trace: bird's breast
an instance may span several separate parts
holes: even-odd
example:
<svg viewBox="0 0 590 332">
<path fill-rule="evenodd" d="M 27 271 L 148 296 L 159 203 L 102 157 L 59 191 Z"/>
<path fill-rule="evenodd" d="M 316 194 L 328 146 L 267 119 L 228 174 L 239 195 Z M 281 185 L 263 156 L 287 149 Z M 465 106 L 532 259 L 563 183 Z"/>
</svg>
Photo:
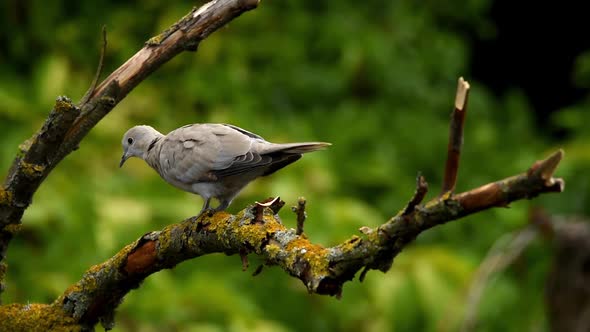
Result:
<svg viewBox="0 0 590 332">
<path fill-rule="evenodd" d="M 213 197 L 217 197 L 224 196 L 225 190 L 221 184 L 213 182 L 199 182 L 191 185 L 192 192 L 200 195 L 200 196 L 208 198 Z"/>
</svg>

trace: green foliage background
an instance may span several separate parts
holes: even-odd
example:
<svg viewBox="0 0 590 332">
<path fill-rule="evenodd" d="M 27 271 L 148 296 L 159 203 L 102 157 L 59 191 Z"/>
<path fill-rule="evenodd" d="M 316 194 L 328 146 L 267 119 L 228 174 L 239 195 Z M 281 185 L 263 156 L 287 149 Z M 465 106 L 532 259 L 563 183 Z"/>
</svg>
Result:
<svg viewBox="0 0 590 332">
<path fill-rule="evenodd" d="M 184 124 L 198 122 L 224 122 L 238 125 L 277 142 L 320 140 L 334 143 L 329 150 L 312 154 L 277 174 L 251 184 L 229 208 L 232 213 L 255 201 L 278 194 L 291 206 L 299 195 L 308 198 L 307 234 L 315 242 L 331 246 L 355 234 L 360 226 L 376 226 L 401 209 L 413 193 L 416 173 L 420 170 L 430 183 L 430 198 L 439 191 L 445 156 L 449 118 L 458 76 L 465 76 L 472 85 L 458 190 L 464 190 L 523 171 L 557 147 L 565 147 L 566 158 L 558 173 L 567 179 L 567 193 L 514 204 L 510 208 L 489 211 L 427 231 L 397 259 L 390 273 L 370 272 L 363 284 L 356 281 L 346 284 L 342 300 L 306 294 L 304 285 L 273 267 L 254 277 L 242 272 L 239 257 L 212 255 L 187 262 L 148 278 L 138 290 L 129 294 L 118 311 L 116 331 L 456 331 L 465 316 L 468 288 L 479 263 L 493 242 L 503 234 L 523 227 L 530 205 L 543 205 L 552 213 L 587 213 L 589 151 L 587 101 L 558 113 L 552 121 L 571 130 L 570 139 L 558 143 L 534 127 L 533 114 L 523 94 L 516 89 L 499 100 L 469 76 L 470 44 L 457 25 L 481 35 L 493 35 L 495 29 L 486 16 L 490 1 L 480 0 L 436 2 L 287 0 L 262 2 L 261 7 L 240 17 L 202 43 L 198 52 L 181 54 L 134 90 L 45 181 L 23 219 L 23 229 L 8 251 L 9 273 L 5 302 L 50 302 L 78 279 L 89 266 L 100 263 L 143 234 L 198 213 L 202 203 L 199 197 L 171 188 L 140 160 L 131 160 L 119 170 L 120 138 L 127 128 L 137 124 L 150 124 L 165 133 Z M 107 24 L 109 44 L 105 71 L 110 72 L 141 48 L 143 42 L 183 16 L 195 3 L 188 1 L 165 2 L 152 0 L 126 2 L 22 1 L 10 0 L 1 2 L 0 95 L 0 168 L 5 174 L 19 144 L 39 128 L 57 96 L 64 94 L 76 100 L 83 95 L 93 76 L 98 56 L 101 24 Z M 544 282 L 552 253 L 548 243 L 538 243 L 514 266 L 491 282 L 479 309 L 478 331 L 547 330 L 543 304 Z M 579 57 L 574 78 L 581 87 L 590 87 L 590 53 Z M 286 224 L 294 227 L 294 216 L 286 207 L 281 214 Z M 252 256 L 251 267 L 259 262 Z"/>
</svg>

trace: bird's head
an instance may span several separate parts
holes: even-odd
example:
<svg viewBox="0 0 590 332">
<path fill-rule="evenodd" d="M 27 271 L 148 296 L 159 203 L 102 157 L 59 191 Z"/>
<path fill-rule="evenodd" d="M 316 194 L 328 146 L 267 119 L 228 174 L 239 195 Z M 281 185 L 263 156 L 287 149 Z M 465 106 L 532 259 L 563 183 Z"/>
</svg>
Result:
<svg viewBox="0 0 590 332">
<path fill-rule="evenodd" d="M 163 135 L 150 126 L 144 125 L 139 125 L 131 128 L 125 133 L 122 140 L 123 154 L 119 166 L 122 167 L 126 160 L 132 157 L 138 157 L 144 160 L 151 144 L 157 142 L 155 141 Z"/>
</svg>

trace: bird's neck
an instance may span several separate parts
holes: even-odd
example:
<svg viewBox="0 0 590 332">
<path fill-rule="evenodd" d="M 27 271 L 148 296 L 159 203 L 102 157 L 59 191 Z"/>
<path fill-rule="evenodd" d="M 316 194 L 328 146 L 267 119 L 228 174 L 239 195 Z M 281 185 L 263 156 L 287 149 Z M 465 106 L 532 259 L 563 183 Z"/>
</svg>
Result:
<svg viewBox="0 0 590 332">
<path fill-rule="evenodd" d="M 158 133 L 153 136 L 144 153 L 143 158 L 147 163 L 159 173 L 159 163 L 158 161 L 160 153 L 161 148 L 161 144 L 164 138 L 164 135 Z"/>
</svg>

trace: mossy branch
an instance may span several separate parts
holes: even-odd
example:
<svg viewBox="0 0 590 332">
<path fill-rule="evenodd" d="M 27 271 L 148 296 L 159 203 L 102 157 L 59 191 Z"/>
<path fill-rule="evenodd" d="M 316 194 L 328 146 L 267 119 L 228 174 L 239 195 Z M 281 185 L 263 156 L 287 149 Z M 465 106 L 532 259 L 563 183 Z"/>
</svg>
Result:
<svg viewBox="0 0 590 332">
<path fill-rule="evenodd" d="M 310 242 L 301 231 L 285 228 L 277 214 L 284 203 L 277 199 L 248 207 L 236 215 L 220 212 L 211 216 L 194 217 L 147 234 L 124 248 L 108 261 L 90 268 L 81 279 L 51 304 L 10 305 L 0 306 L 0 330 L 21 331 L 90 331 L 100 321 L 106 329 L 112 329 L 115 309 L 127 293 L 139 286 L 146 277 L 163 269 L 172 267 L 186 260 L 212 253 L 239 255 L 255 254 L 262 257 L 266 265 L 275 265 L 301 280 L 310 293 L 341 296 L 344 283 L 351 280 L 362 269 L 360 280 L 370 270 L 387 271 L 398 253 L 422 232 L 432 227 L 490 208 L 507 206 L 511 202 L 549 192 L 562 192 L 564 180 L 552 177 L 563 155 L 561 149 L 548 158 L 535 163 L 527 172 L 459 194 L 453 194 L 460 148 L 454 149 L 453 162 L 448 169 L 447 191 L 440 196 L 422 205 L 428 187 L 423 177 L 418 176 L 416 192 L 408 205 L 395 216 L 377 228 L 361 227 L 362 234 L 333 247 L 325 247 Z M 195 9 L 160 35 L 150 39 L 140 51 L 98 85 L 92 87 L 79 105 L 74 105 L 68 98 L 59 98 L 42 129 L 21 146 L 21 151 L 15 159 L 0 193 L 0 293 L 6 268 L 2 263 L 9 241 L 17 230 L 23 213 L 39 185 L 62 159 L 74 150 L 89 131 L 144 79 L 163 64 L 182 51 L 195 51 L 200 41 L 214 31 L 242 13 L 257 6 L 259 0 L 213 0 L 200 8 Z M 462 142 L 462 131 L 456 131 L 456 136 L 455 142 Z M 461 110 L 467 104 L 464 97 Z"/>
<path fill-rule="evenodd" d="M 54 107 L 42 128 L 28 140 L 22 144 L 0 190 L 0 271 L 6 271 L 6 265 L 3 263 L 8 245 L 19 227 L 23 213 L 30 204 L 34 193 L 56 165 L 77 148 L 82 140 L 97 123 L 105 116 L 131 91 L 141 82 L 162 65 L 183 51 L 196 51 L 197 45 L 215 31 L 243 13 L 257 7 L 259 0 L 214 0 L 198 8 L 194 8 L 184 17 L 161 34 L 149 40 L 144 47 L 97 86 L 96 82 L 101 71 L 106 45 L 106 36 L 103 28 L 103 46 L 97 76 L 88 92 L 76 106 L 67 97 L 59 97 Z M 3 273 L 0 273 L 0 295 L 3 289 Z"/>
<path fill-rule="evenodd" d="M 113 324 L 114 310 L 128 292 L 138 287 L 146 277 L 163 269 L 171 268 L 186 260 L 212 253 L 224 253 L 230 255 L 254 254 L 261 257 L 266 265 L 279 267 L 292 276 L 301 280 L 310 293 L 341 296 L 343 284 L 353 279 L 360 269 L 364 269 L 363 275 L 369 270 L 387 271 L 391 266 L 394 258 L 402 249 L 422 232 L 432 227 L 493 207 L 504 207 L 514 201 L 531 198 L 543 193 L 563 191 L 564 181 L 552 176 L 564 153 L 559 150 L 546 159 L 535 163 L 527 172 L 479 187 L 457 195 L 444 195 L 421 205 L 419 200 L 424 197 L 426 185 L 422 177 L 418 177 L 416 194 L 409 205 L 385 223 L 373 229 L 365 227 L 361 236 L 353 236 L 345 242 L 332 247 L 325 247 L 311 242 L 303 235 L 297 235 L 296 230 L 285 227 L 278 216 L 278 209 L 285 204 L 276 198 L 271 204 L 258 203 L 243 210 L 235 215 L 219 212 L 211 216 L 192 217 L 181 222 L 147 234 L 125 247 L 108 261 L 90 268 L 78 282 L 70 287 L 51 306 L 40 306 L 37 310 L 46 310 L 53 315 L 57 312 L 64 316 L 62 321 L 85 328 L 90 328 L 100 321 L 108 328 Z M 0 306 L 0 316 L 29 315 L 21 306 Z M 236 261 L 236 268 L 242 267 Z"/>
</svg>

